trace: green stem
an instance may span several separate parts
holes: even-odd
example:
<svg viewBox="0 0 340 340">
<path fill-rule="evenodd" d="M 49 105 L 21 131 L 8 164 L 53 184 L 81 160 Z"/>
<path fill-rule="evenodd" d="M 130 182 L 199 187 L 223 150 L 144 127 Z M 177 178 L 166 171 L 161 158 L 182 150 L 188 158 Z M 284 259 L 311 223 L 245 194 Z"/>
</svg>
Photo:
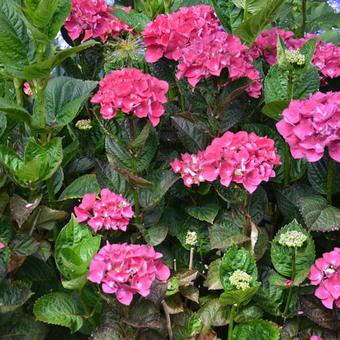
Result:
<svg viewBox="0 0 340 340">
<path fill-rule="evenodd" d="M 35 82 L 34 86 L 35 94 L 35 106 L 39 128 L 43 130 L 44 129 L 46 128 L 46 123 L 45 102 L 45 88 L 47 84 L 48 79 L 44 80 Z M 43 144 L 46 143 L 47 137 L 46 133 L 42 132 L 41 135 L 41 141 Z"/>
<path fill-rule="evenodd" d="M 53 177 L 48 179 L 46 184 L 47 186 L 48 196 L 50 205 L 52 206 L 55 200 L 54 188 Z"/>
<path fill-rule="evenodd" d="M 327 166 L 327 200 L 329 204 L 332 204 L 333 188 L 334 184 L 335 168 L 335 163 L 328 155 Z"/>
<path fill-rule="evenodd" d="M 22 106 L 23 104 L 22 84 L 22 81 L 16 78 L 15 77 L 13 81 L 15 90 L 16 97 L 16 101 L 18 105 Z"/>
<path fill-rule="evenodd" d="M 305 32 L 307 17 L 307 0 L 302 0 L 302 18 L 301 33 L 301 37 L 303 37 Z"/>
<path fill-rule="evenodd" d="M 288 314 L 293 294 L 293 287 L 290 287 L 288 291 L 288 294 L 285 307 L 283 314 L 283 316 L 286 320 Z M 294 252 L 292 256 L 292 271 L 291 280 L 293 281 L 295 280 L 296 270 L 296 248 L 294 248 Z"/>
<path fill-rule="evenodd" d="M 137 223 L 140 224 L 141 224 L 142 220 L 141 222 L 140 208 L 140 205 L 138 196 L 138 192 L 136 188 L 133 188 L 133 198 L 134 202 L 135 218 Z"/>
<path fill-rule="evenodd" d="M 289 185 L 290 179 L 290 153 L 289 146 L 286 142 L 285 144 L 284 155 L 284 185 L 287 186 Z M 293 71 L 289 70 L 288 79 L 287 94 L 287 98 L 289 102 L 291 101 L 292 97 L 292 88 L 293 84 L 292 79 L 292 72 Z"/>
<path fill-rule="evenodd" d="M 233 338 L 233 330 L 234 318 L 237 306 L 238 305 L 234 304 L 231 309 L 229 320 L 228 331 L 228 336 L 227 340 L 232 340 Z"/>
</svg>

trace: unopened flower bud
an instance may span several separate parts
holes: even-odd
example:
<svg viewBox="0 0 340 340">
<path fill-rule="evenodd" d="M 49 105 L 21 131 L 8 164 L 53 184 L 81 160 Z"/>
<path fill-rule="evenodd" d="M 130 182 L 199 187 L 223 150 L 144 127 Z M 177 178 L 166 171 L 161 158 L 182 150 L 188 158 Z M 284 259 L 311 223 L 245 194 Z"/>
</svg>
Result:
<svg viewBox="0 0 340 340">
<path fill-rule="evenodd" d="M 82 119 L 84 120 L 80 120 L 76 122 L 75 126 L 80 130 L 90 130 L 92 128 L 91 121 L 90 119 Z"/>
<path fill-rule="evenodd" d="M 307 236 L 301 232 L 294 230 L 290 230 L 292 231 L 288 231 L 280 235 L 278 243 L 284 246 L 297 248 L 301 247 L 306 240 L 307 240 Z"/>
</svg>

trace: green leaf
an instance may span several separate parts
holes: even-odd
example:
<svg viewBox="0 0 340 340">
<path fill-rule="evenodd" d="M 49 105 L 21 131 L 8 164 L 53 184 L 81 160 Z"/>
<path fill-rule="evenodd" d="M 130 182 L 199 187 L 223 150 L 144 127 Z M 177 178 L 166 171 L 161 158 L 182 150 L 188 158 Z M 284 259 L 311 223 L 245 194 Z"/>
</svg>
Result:
<svg viewBox="0 0 340 340">
<path fill-rule="evenodd" d="M 11 282 L 5 280 L 0 283 L 0 313 L 7 313 L 15 310 L 24 304 L 33 294 L 30 289 L 31 285 L 27 283 L 21 281 L 17 281 Z"/>
<path fill-rule="evenodd" d="M 17 155 L 14 151 L 5 145 L 0 145 L 0 164 L 2 165 L 14 175 L 23 165 L 24 163 Z"/>
<path fill-rule="evenodd" d="M 242 308 L 238 312 L 236 317 L 235 318 L 235 322 L 240 323 L 244 323 L 252 320 L 261 318 L 263 316 L 263 312 L 261 308 L 255 305 L 249 305 Z"/>
<path fill-rule="evenodd" d="M 144 146 L 145 143 L 149 136 L 151 130 L 151 126 L 150 122 L 147 122 L 139 134 L 135 139 L 130 142 L 129 146 L 131 149 L 135 149 L 137 150 Z"/>
<path fill-rule="evenodd" d="M 220 295 L 219 300 L 221 304 L 225 306 L 228 305 L 232 305 L 237 304 L 238 306 L 241 305 L 245 305 L 249 303 L 253 296 L 254 296 L 260 285 L 261 284 L 257 283 L 252 287 L 240 290 L 231 290 L 225 291 Z"/>
<path fill-rule="evenodd" d="M 315 258 L 315 249 L 314 242 L 310 234 L 294 219 L 292 222 L 279 230 L 272 242 L 271 251 L 271 257 L 273 265 L 277 272 L 286 277 L 294 279 L 294 283 L 298 285 L 305 280 L 308 275 L 311 266 L 314 262 Z M 280 235 L 290 231 L 297 231 L 305 235 L 307 239 L 301 247 L 294 248 L 279 244 Z M 294 278 L 292 278 L 292 274 L 293 259 L 295 256 L 295 266 L 296 274 Z M 295 255 L 293 254 L 295 249 Z"/>
<path fill-rule="evenodd" d="M 22 70 L 29 62 L 28 57 L 29 49 L 31 41 L 30 41 L 26 26 L 15 1 L 12 0 L 0 1 L 0 57 L 1 63 L 5 68 L 7 73 L 17 76 L 21 74 Z"/>
<path fill-rule="evenodd" d="M 158 329 L 162 328 L 161 324 L 160 315 L 159 309 L 150 301 L 142 300 L 132 306 L 129 311 L 129 319 L 125 322 L 135 328 L 145 328 Z"/>
<path fill-rule="evenodd" d="M 288 101 L 286 100 L 280 100 L 278 101 L 273 101 L 268 103 L 262 108 L 262 112 L 269 117 L 275 120 L 276 121 L 278 121 L 282 119 L 282 111 L 286 108 L 288 107 Z"/>
<path fill-rule="evenodd" d="M 56 77 L 49 81 L 45 90 L 45 98 L 46 122 L 50 127 L 57 128 L 67 125 L 75 118 L 97 85 L 97 82 L 91 81 L 84 81 L 77 79 L 66 77 Z"/>
<path fill-rule="evenodd" d="M 170 188 L 179 178 L 174 174 L 172 170 L 159 170 L 152 173 L 149 179 L 153 184 L 151 188 L 145 189 L 141 189 L 139 192 L 139 197 L 140 203 L 143 208 L 152 208 L 156 206 L 161 200 Z"/>
<path fill-rule="evenodd" d="M 24 68 L 24 77 L 29 80 L 31 79 L 35 79 L 48 78 L 53 69 L 63 62 L 64 60 L 73 55 L 91 47 L 96 46 L 97 42 L 90 39 L 81 45 L 68 49 L 58 52 L 52 57 L 41 62 L 29 65 Z"/>
<path fill-rule="evenodd" d="M 23 107 L 18 105 L 15 103 L 9 101 L 4 98 L 0 98 L 0 111 L 6 113 L 9 117 L 13 117 L 16 121 L 30 123 L 31 121 L 31 116 L 28 111 L 26 111 Z"/>
<path fill-rule="evenodd" d="M 20 256 L 28 256 L 33 254 L 37 252 L 39 248 L 39 243 L 31 236 L 27 234 L 17 234 L 15 238 L 11 241 L 10 246 L 11 249 L 13 253 L 13 255 Z"/>
<path fill-rule="evenodd" d="M 72 332 L 75 332 L 81 328 L 83 323 L 83 319 L 80 314 L 79 310 L 77 306 L 70 296 L 64 293 L 54 292 L 43 296 L 36 301 L 33 308 L 33 312 L 37 320 L 51 324 L 60 326 L 64 326 L 70 328 Z"/>
<path fill-rule="evenodd" d="M 254 299 L 261 308 L 265 311 L 275 316 L 281 316 L 281 307 L 283 303 L 283 297 L 284 292 L 282 288 L 278 286 L 278 282 L 283 282 L 284 278 L 278 274 L 273 270 L 270 269 L 261 279 L 262 284 L 255 296 Z"/>
<path fill-rule="evenodd" d="M 144 28 L 150 21 L 149 17 L 144 13 L 142 12 L 137 12 L 133 10 L 128 13 L 121 9 L 116 9 L 113 14 L 117 17 L 122 21 L 127 24 L 135 30 L 133 31 L 139 32 L 143 32 Z"/>
<path fill-rule="evenodd" d="M 328 165 L 325 159 L 322 159 L 319 161 L 306 164 L 308 169 L 307 173 L 309 182 L 315 191 L 326 196 L 327 192 L 327 179 Z M 335 166 L 333 186 L 333 193 L 336 194 L 340 191 L 340 163 L 334 162 Z"/>
<path fill-rule="evenodd" d="M 24 0 L 26 14 L 29 18 L 32 24 L 38 28 L 42 30 L 47 28 L 50 20 L 51 20 L 57 8 L 59 0 Z"/>
<path fill-rule="evenodd" d="M 240 339 L 245 340 L 254 340 L 252 339 L 261 340 L 279 340 L 280 334 L 278 327 L 274 324 L 268 321 L 257 319 L 259 320 L 253 320 L 242 324 L 236 325 L 233 331 L 233 339 L 238 340 Z"/>
<path fill-rule="evenodd" d="M 262 187 L 258 187 L 258 188 L 250 197 L 249 209 L 249 213 L 251 217 L 251 219 L 255 224 L 259 224 L 263 219 L 268 209 L 268 198 L 266 192 Z"/>
<path fill-rule="evenodd" d="M 219 327 L 227 325 L 229 316 L 230 309 L 226 306 L 222 306 L 219 299 L 215 298 L 216 299 L 211 299 L 207 302 L 199 309 L 198 313 L 203 324 L 203 332 L 207 331 L 211 329 L 211 327 Z"/>
<path fill-rule="evenodd" d="M 251 16 L 243 22 L 238 27 L 235 31 L 235 34 L 238 36 L 250 46 L 252 45 L 256 38 L 262 31 L 265 27 L 273 18 L 275 14 L 281 5 L 285 1 L 281 0 L 270 0 L 266 2 L 266 6 L 259 11 L 255 14 Z"/>
<path fill-rule="evenodd" d="M 146 142 L 142 148 L 138 153 L 136 157 L 136 169 L 137 173 L 139 173 L 145 171 L 149 166 L 151 162 L 156 154 L 158 147 L 158 137 L 156 133 L 151 133 L 146 141 Z"/>
<path fill-rule="evenodd" d="M 327 200 L 321 196 L 314 195 L 299 198 L 297 203 L 301 214 L 302 215 L 308 229 L 312 231 L 316 231 L 327 232 L 338 230 L 340 229 L 340 211 L 338 208 L 328 205 Z"/>
<path fill-rule="evenodd" d="M 63 283 L 64 288 L 72 289 L 81 288 L 86 282 L 86 277 L 91 259 L 97 252 L 100 246 L 101 236 L 92 236 L 92 233 L 88 227 L 78 224 L 73 214 L 68 224 L 62 229 L 57 238 L 55 246 L 55 259 L 58 269 L 64 278 Z"/>
<path fill-rule="evenodd" d="M 236 288 L 231 284 L 230 279 L 231 275 L 237 270 L 240 270 L 245 272 L 253 278 L 250 282 L 250 286 L 256 286 L 257 275 L 257 269 L 255 260 L 245 248 L 237 248 L 236 246 L 232 246 L 224 255 L 221 262 L 220 267 L 220 277 L 223 288 L 226 290 L 235 292 Z"/>
<path fill-rule="evenodd" d="M 310 39 L 305 43 L 303 47 L 299 50 L 301 54 L 305 56 L 305 65 L 309 65 L 311 62 L 314 54 L 316 43 L 316 39 Z"/>
<path fill-rule="evenodd" d="M 0 112 L 0 139 L 1 137 L 6 130 L 7 126 L 7 120 L 6 115 L 2 112 Z M 1 102 L 1 98 L 0 100 Z"/>
<path fill-rule="evenodd" d="M 238 8 L 242 8 L 246 13 L 249 13 L 254 14 L 260 12 L 266 6 L 267 2 L 267 0 L 233 0 L 233 2 Z"/>
<path fill-rule="evenodd" d="M 120 166 L 130 171 L 134 171 L 134 160 L 132 156 L 127 149 L 118 139 L 111 137 L 107 136 L 105 142 L 105 144 L 106 152 L 111 155 L 118 164 Z"/>
<path fill-rule="evenodd" d="M 209 229 L 210 248 L 215 249 L 226 249 L 235 244 L 241 244 L 250 239 L 242 233 L 242 228 L 244 221 L 244 217 L 239 214 L 233 214 L 229 211 L 225 211 L 215 222 Z"/>
<path fill-rule="evenodd" d="M 164 241 L 168 233 L 168 227 L 166 224 L 162 223 L 148 228 L 144 237 L 148 244 L 154 246 L 158 245 Z"/>
<path fill-rule="evenodd" d="M 80 177 L 79 177 L 70 184 L 61 194 L 59 198 L 59 200 L 67 200 L 71 199 L 82 198 L 84 194 L 89 193 L 94 193 L 94 192 L 98 193 L 100 189 L 95 175 L 93 174 L 88 174 Z"/>
<path fill-rule="evenodd" d="M 69 0 L 59 0 L 57 8 L 49 22 L 48 31 L 47 35 L 50 39 L 54 39 L 57 35 L 67 18 L 71 10 L 71 4 Z"/>
<path fill-rule="evenodd" d="M 185 208 L 186 212 L 191 216 L 201 221 L 204 221 L 213 224 L 214 221 L 217 215 L 219 210 L 219 206 L 218 204 L 214 202 L 210 202 L 210 203 L 203 204 L 198 206 L 189 206 Z"/>
<path fill-rule="evenodd" d="M 228 32 L 233 33 L 234 29 L 238 27 L 242 20 L 242 10 L 241 10 L 235 6 L 234 1 L 230 0 L 210 0 L 211 5 L 213 6 L 218 17 L 223 26 Z"/>
<path fill-rule="evenodd" d="M 204 287 L 207 287 L 209 291 L 210 290 L 218 290 L 223 289 L 220 278 L 219 270 L 221 261 L 221 259 L 218 259 L 213 261 L 209 264 L 207 276 L 205 281 L 204 282 Z"/>
<path fill-rule="evenodd" d="M 177 131 L 179 138 L 188 151 L 193 152 L 197 152 L 206 148 L 209 142 L 209 138 L 207 134 L 196 124 L 183 117 L 179 116 L 173 116 L 171 118 L 174 124 L 174 126 Z"/>
</svg>

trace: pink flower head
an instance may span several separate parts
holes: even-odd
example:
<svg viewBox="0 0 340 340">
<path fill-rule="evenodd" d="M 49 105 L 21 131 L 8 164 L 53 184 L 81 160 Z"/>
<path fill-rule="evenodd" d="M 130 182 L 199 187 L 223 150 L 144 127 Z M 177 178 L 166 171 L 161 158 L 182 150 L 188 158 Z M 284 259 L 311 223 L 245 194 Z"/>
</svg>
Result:
<svg viewBox="0 0 340 340">
<path fill-rule="evenodd" d="M 228 68 L 230 80 L 235 80 L 243 77 L 247 77 L 257 83 L 256 87 L 252 86 L 248 89 L 249 94 L 255 97 L 259 97 L 261 93 L 260 75 L 256 68 L 252 65 L 252 60 L 248 55 L 248 50 L 246 46 L 242 44 L 239 38 L 222 31 L 213 31 L 201 36 L 193 40 L 191 44 L 182 49 L 182 54 L 179 60 L 177 78 L 180 79 L 186 77 L 191 86 L 195 87 L 202 78 L 208 78 L 213 75 L 219 76 L 223 68 Z"/>
<path fill-rule="evenodd" d="M 194 184 L 198 185 L 205 180 L 202 174 L 203 169 L 203 165 L 202 163 L 204 160 L 203 156 L 203 152 L 200 152 L 196 155 L 191 155 L 187 153 L 183 154 L 181 159 L 175 159 L 171 164 L 173 171 L 180 174 L 183 180 L 185 186 L 190 187 Z"/>
<path fill-rule="evenodd" d="M 256 68 L 252 65 L 253 58 L 248 54 L 249 50 L 245 45 L 241 43 L 240 39 L 223 31 L 214 11 L 211 7 L 204 5 L 188 7 L 184 7 L 178 12 L 167 15 L 159 15 L 153 22 L 148 25 L 143 33 L 144 41 L 147 48 L 146 59 L 149 62 L 155 62 L 163 56 L 171 60 L 179 61 L 177 77 L 179 79 L 186 77 L 191 85 L 195 87 L 200 80 L 204 78 L 208 78 L 213 75 L 219 76 L 223 68 L 228 68 L 230 80 L 235 80 L 245 76 L 254 81 L 247 90 L 250 95 L 256 98 L 260 96 L 262 86 L 260 80 L 260 75 Z"/>
<path fill-rule="evenodd" d="M 227 187 L 233 182 L 242 184 L 248 192 L 253 193 L 262 181 L 266 181 L 275 176 L 273 166 L 281 164 L 278 154 L 276 152 L 273 139 L 265 137 L 259 137 L 254 133 L 249 133 L 242 131 L 235 133 L 228 131 L 222 136 L 214 139 L 211 144 L 203 151 L 195 155 L 183 154 L 182 161 L 176 160 L 170 164 L 175 173 L 181 173 L 185 185 L 189 187 L 193 184 L 198 184 L 204 181 L 212 182 L 219 177 L 221 184 Z"/>
<path fill-rule="evenodd" d="M 310 340 L 323 340 L 321 336 L 314 335 L 310 337 Z"/>
<path fill-rule="evenodd" d="M 5 248 L 5 244 L 1 242 L 0 243 L 0 251 L 4 249 Z"/>
<path fill-rule="evenodd" d="M 76 40 L 84 32 L 84 37 L 81 41 L 85 41 L 91 38 L 99 38 L 104 42 L 106 41 L 109 34 L 115 37 L 119 35 L 122 30 L 127 31 L 131 31 L 130 27 L 111 14 L 112 9 L 108 7 L 105 0 L 72 0 L 72 10 L 64 25 L 68 33 L 72 40 Z"/>
<path fill-rule="evenodd" d="M 96 233 L 102 229 L 109 230 L 117 230 L 126 231 L 128 225 L 130 220 L 134 215 L 131 204 L 124 198 L 120 195 L 112 192 L 108 189 L 101 189 L 101 199 L 96 199 L 96 193 L 90 194 L 85 194 L 80 205 L 74 208 L 75 214 L 79 223 L 87 221 L 86 222 Z"/>
<path fill-rule="evenodd" d="M 309 278 L 312 285 L 319 286 L 315 291 L 315 296 L 319 298 L 324 306 L 329 309 L 333 309 L 333 304 L 339 308 L 340 308 L 340 248 L 335 248 L 330 252 L 324 253 L 322 258 L 317 259 L 310 269 Z"/>
<path fill-rule="evenodd" d="M 104 119 L 108 120 L 114 118 L 118 109 L 127 114 L 133 114 L 140 118 L 148 117 L 153 126 L 158 126 L 160 119 L 164 112 L 163 104 L 167 102 L 166 94 L 169 88 L 168 83 L 158 79 L 135 68 L 124 68 L 121 70 L 113 71 L 105 76 L 101 82 L 99 90 L 91 101 L 101 105 L 101 113 Z"/>
<path fill-rule="evenodd" d="M 315 51 L 312 62 L 320 71 L 322 75 L 326 78 L 336 78 L 340 76 L 340 46 L 335 45 L 331 43 L 322 42 L 320 41 L 317 45 Z"/>
<path fill-rule="evenodd" d="M 147 49 L 146 54 L 146 58 L 147 62 L 155 62 L 164 56 L 171 60 L 178 60 L 182 53 L 182 49 L 188 45 L 191 41 L 191 40 L 203 35 L 207 32 L 214 32 L 219 28 L 220 24 L 213 9 L 209 6 L 205 5 L 197 5 L 199 6 L 183 7 L 177 12 L 167 15 L 158 15 L 156 19 L 145 27 L 143 34 L 144 43 Z"/>
<path fill-rule="evenodd" d="M 28 82 L 24 82 L 23 86 L 23 90 L 26 95 L 29 96 L 33 96 L 33 93 Z"/>
<path fill-rule="evenodd" d="M 285 286 L 289 286 L 288 287 L 292 285 L 293 283 L 293 281 L 289 279 L 285 279 L 284 282 Z"/>
<path fill-rule="evenodd" d="M 283 111 L 283 119 L 276 124 L 279 133 L 284 137 L 285 141 L 289 144 L 292 156 L 296 159 L 305 158 L 310 162 L 314 162 L 320 160 L 323 156 L 325 148 L 328 147 L 328 151 L 330 155 L 335 161 L 340 162 L 340 92 L 329 92 L 325 93 L 317 92 L 308 99 L 294 100 L 289 104 L 288 108 Z"/>
<path fill-rule="evenodd" d="M 104 293 L 111 294 L 115 294 L 119 302 L 125 305 L 130 305 L 134 294 L 137 293 L 144 297 L 150 294 L 150 287 L 155 279 L 166 281 L 170 275 L 170 271 L 168 267 L 162 263 L 161 259 L 163 255 L 155 251 L 153 247 L 145 245 L 127 244 L 112 244 L 108 243 L 101 248 L 91 261 L 88 276 L 89 281 L 100 284 Z"/>
</svg>

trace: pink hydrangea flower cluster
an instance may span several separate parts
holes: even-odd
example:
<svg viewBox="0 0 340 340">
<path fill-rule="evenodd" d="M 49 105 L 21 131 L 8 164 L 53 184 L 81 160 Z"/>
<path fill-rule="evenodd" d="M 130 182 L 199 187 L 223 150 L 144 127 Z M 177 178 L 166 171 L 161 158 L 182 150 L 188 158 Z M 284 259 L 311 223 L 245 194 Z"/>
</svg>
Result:
<svg viewBox="0 0 340 340">
<path fill-rule="evenodd" d="M 324 253 L 322 258 L 318 258 L 310 270 L 309 277 L 312 285 L 318 286 L 314 293 L 317 298 L 319 298 L 324 306 L 329 309 L 333 309 L 334 305 L 340 309 L 340 248 L 335 248 L 330 252 Z"/>
<path fill-rule="evenodd" d="M 119 302 L 125 305 L 129 305 L 133 299 L 133 295 L 137 293 L 144 297 L 150 294 L 150 288 L 154 280 L 166 281 L 170 275 L 170 270 L 161 260 L 162 254 L 155 251 L 153 247 L 144 245 L 128 244 L 112 244 L 108 243 L 101 248 L 91 261 L 88 275 L 88 279 L 92 282 L 100 284 L 104 293 L 111 294 L 115 294 Z"/>
<path fill-rule="evenodd" d="M 89 226 L 96 232 L 97 232 L 103 229 L 108 230 L 117 230 L 126 231 L 128 225 L 130 220 L 134 215 L 131 204 L 126 199 L 120 195 L 112 192 L 108 189 L 102 189 L 100 195 L 101 195 L 100 199 L 96 199 L 96 193 L 88 193 L 83 196 L 81 204 L 73 209 L 79 223 L 86 221 Z"/>
<path fill-rule="evenodd" d="M 203 151 L 196 156 L 186 154 L 182 155 L 182 160 L 175 159 L 170 165 L 175 173 L 180 173 L 184 181 L 185 185 L 189 187 L 193 184 L 199 184 L 200 182 L 207 181 L 211 182 L 219 178 L 221 184 L 228 187 L 231 182 L 242 184 L 247 191 L 251 193 L 255 191 L 262 181 L 269 181 L 270 178 L 275 176 L 273 166 L 281 164 L 279 156 L 276 152 L 273 139 L 265 137 L 260 137 L 255 134 L 242 131 L 234 133 L 228 131 L 223 136 L 214 139 L 212 143 Z M 195 161 L 193 167 L 193 162 L 190 162 L 189 155 Z"/>
<path fill-rule="evenodd" d="M 250 53 L 253 58 L 263 56 L 268 64 L 272 65 L 276 63 L 276 53 L 277 37 L 280 36 L 283 40 L 289 50 L 294 50 L 302 48 L 307 41 L 318 37 L 314 34 L 306 34 L 306 36 L 298 39 L 294 37 L 294 33 L 290 31 L 285 31 L 284 29 L 272 28 L 261 33 L 255 41 Z M 340 46 L 318 40 L 316 46 L 312 62 L 319 70 L 323 77 L 335 78 L 340 76 Z"/>
<path fill-rule="evenodd" d="M 158 79 L 135 68 L 125 68 L 121 70 L 113 71 L 105 76 L 101 82 L 99 90 L 91 101 L 101 105 L 101 113 L 104 119 L 108 120 L 114 118 L 118 109 L 127 114 L 133 113 L 139 118 L 148 117 L 153 126 L 157 126 L 164 111 L 163 104 L 167 102 L 166 94 L 169 88 L 168 83 Z"/>
<path fill-rule="evenodd" d="M 340 163 L 340 92 L 329 92 L 325 93 L 317 92 L 308 99 L 295 100 L 291 101 L 287 109 L 282 112 L 283 119 L 276 124 L 277 129 L 289 145 L 293 158 L 297 159 L 306 157 L 309 162 L 314 162 L 320 160 L 323 156 L 326 147 L 328 147 L 329 156 Z"/>
<path fill-rule="evenodd" d="M 5 248 L 5 244 L 1 242 L 0 243 L 0 251 Z"/>
<path fill-rule="evenodd" d="M 253 59 L 249 54 L 248 48 L 242 43 L 238 37 L 226 33 L 222 29 L 213 9 L 209 6 L 203 5 L 188 7 L 183 7 L 180 11 L 167 15 L 160 15 L 151 23 L 147 25 L 143 33 L 144 41 L 147 48 L 146 59 L 149 62 L 155 62 L 163 56 L 171 60 L 179 61 L 177 77 L 179 79 L 186 77 L 191 85 L 195 87 L 200 80 L 212 76 L 219 76 L 223 68 L 228 68 L 230 80 L 235 80 L 243 77 L 247 77 L 254 81 L 247 89 L 249 95 L 256 97 L 260 96 L 262 86 L 260 82 L 260 74 L 252 64 Z"/>
<path fill-rule="evenodd" d="M 206 32 L 214 32 L 219 29 L 220 24 L 213 9 L 209 6 L 205 5 L 197 5 L 199 6 L 183 7 L 177 12 L 167 15 L 158 15 L 155 20 L 147 25 L 143 33 L 144 42 L 147 48 L 146 55 L 146 60 L 149 62 L 155 62 L 164 56 L 168 59 L 178 61 L 182 54 L 182 49 L 188 45 L 192 40 L 199 36 L 205 35 Z"/>
<path fill-rule="evenodd" d="M 104 43 L 110 33 L 114 37 L 119 35 L 121 31 L 131 31 L 131 28 L 120 20 L 111 14 L 112 9 L 108 7 L 105 0 L 72 0 L 72 10 L 64 25 L 65 29 L 67 30 L 70 37 L 73 40 L 77 39 L 84 32 L 84 37 L 81 41 L 85 41 L 91 38 L 100 38 Z"/>
</svg>

